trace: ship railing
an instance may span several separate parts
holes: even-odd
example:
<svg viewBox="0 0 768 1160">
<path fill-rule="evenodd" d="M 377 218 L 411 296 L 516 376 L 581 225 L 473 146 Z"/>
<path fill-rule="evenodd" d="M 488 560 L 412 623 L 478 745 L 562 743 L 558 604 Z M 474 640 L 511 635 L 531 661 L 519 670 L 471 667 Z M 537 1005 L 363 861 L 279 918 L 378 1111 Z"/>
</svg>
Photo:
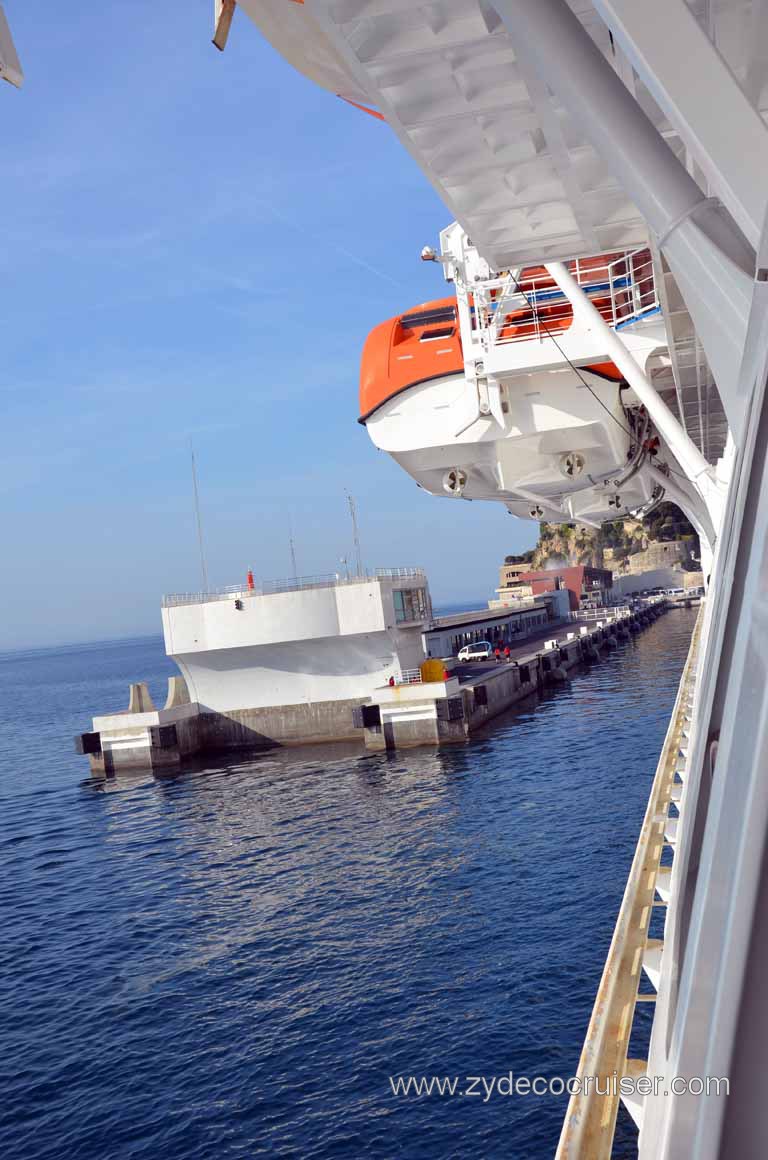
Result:
<svg viewBox="0 0 768 1160">
<path fill-rule="evenodd" d="M 646 318 L 656 314 L 660 311 L 660 303 L 656 288 L 656 283 L 652 255 L 647 247 L 629 253 L 608 264 L 608 280 L 611 287 L 612 312 L 614 329 L 619 329 L 639 322 Z"/>
<path fill-rule="evenodd" d="M 420 669 L 416 668 L 417 669 L 406 669 L 401 671 L 400 677 L 396 680 L 396 684 L 400 685 L 407 684 L 418 684 L 422 683 L 422 675 Z"/>
<path fill-rule="evenodd" d="M 624 1076 L 635 1078 L 646 1073 L 647 1061 L 627 1058 L 636 1004 L 656 1001 L 656 993 L 640 990 L 643 958 L 650 949 L 658 954 L 664 941 L 648 939 L 652 908 L 665 905 L 657 886 L 675 778 L 679 765 L 687 713 L 694 690 L 696 666 L 702 619 L 698 617 L 652 786 L 632 864 L 585 1039 L 556 1154 L 556 1160 L 610 1160 L 620 1097 L 620 1081 Z"/>
<path fill-rule="evenodd" d="M 205 603 L 235 598 L 246 598 L 312 589 L 329 588 L 364 583 L 374 580 L 414 580 L 426 583 L 426 573 L 422 567 L 402 567 L 398 568 L 379 568 L 354 574 L 340 573 L 327 573 L 267 581 L 255 581 L 252 587 L 246 583 L 213 588 L 203 591 L 187 593 L 168 594 L 163 597 L 162 607 L 167 608 L 181 605 Z"/>
<path fill-rule="evenodd" d="M 514 269 L 500 276 L 475 284 L 472 289 L 472 321 L 473 337 L 481 342 L 485 349 L 522 341 L 540 341 L 569 328 L 573 317 L 571 305 L 550 274 L 543 267 L 530 271 Z M 659 312 L 660 305 L 657 293 L 652 255 L 646 248 L 604 255 L 597 258 L 575 259 L 568 264 L 572 274 L 608 324 L 616 330 L 634 324 Z M 518 326 L 510 316 L 521 310 Z"/>
</svg>

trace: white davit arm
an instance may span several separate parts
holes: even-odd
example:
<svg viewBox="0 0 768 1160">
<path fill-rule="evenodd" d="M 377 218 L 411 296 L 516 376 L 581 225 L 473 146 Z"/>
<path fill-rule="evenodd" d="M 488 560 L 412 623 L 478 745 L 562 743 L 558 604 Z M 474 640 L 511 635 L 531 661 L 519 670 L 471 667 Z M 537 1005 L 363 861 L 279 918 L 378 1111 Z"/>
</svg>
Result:
<svg viewBox="0 0 768 1160">
<path fill-rule="evenodd" d="M 226 45 L 234 13 L 235 0 L 214 0 L 214 34 L 212 43 L 222 52 Z"/>
<path fill-rule="evenodd" d="M 3 10 L 0 4 L 0 77 L 20 89 L 23 82 L 23 71 L 11 36 L 10 29 Z"/>
</svg>

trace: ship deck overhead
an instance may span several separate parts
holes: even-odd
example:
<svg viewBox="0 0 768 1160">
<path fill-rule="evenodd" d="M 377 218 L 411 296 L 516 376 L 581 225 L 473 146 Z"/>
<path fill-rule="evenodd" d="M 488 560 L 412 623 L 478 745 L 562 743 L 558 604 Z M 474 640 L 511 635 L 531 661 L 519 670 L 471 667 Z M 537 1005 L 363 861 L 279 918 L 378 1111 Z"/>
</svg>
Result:
<svg viewBox="0 0 768 1160">
<path fill-rule="evenodd" d="M 759 139 L 768 104 L 765 55 L 760 48 L 761 6 L 733 0 L 717 4 L 659 0 L 641 10 L 647 36 L 641 38 L 630 4 L 604 1 L 571 0 L 570 4 L 515 0 L 493 3 L 441 0 L 424 7 L 392 0 L 294 5 L 278 0 L 242 0 L 240 5 L 291 63 L 332 92 L 376 111 L 392 128 L 491 268 L 498 269 L 652 245 L 670 340 L 670 360 L 656 368 L 657 388 L 711 464 L 718 460 L 726 443 L 727 423 L 699 318 L 692 322 L 688 290 L 693 275 L 658 245 L 660 229 L 649 218 L 647 203 L 662 185 L 658 152 L 639 148 L 638 133 L 650 132 L 690 177 L 690 188 L 722 197 L 749 242 L 754 246 L 765 214 L 768 173 Z M 616 145 L 605 154 L 605 126 L 597 126 L 587 100 L 577 100 L 587 83 L 579 74 L 574 29 L 565 23 L 566 10 L 586 35 L 595 53 L 623 87 L 644 124 L 615 116 L 616 129 L 638 154 L 632 183 L 616 161 Z M 715 127 L 693 135 L 683 82 L 673 75 L 681 59 L 702 79 L 693 99 L 719 107 L 722 123 L 737 112 L 741 119 L 738 147 Z M 550 77 L 535 53 L 536 44 L 552 56 Z M 723 171 L 729 162 L 739 166 L 740 188 Z M 721 314 L 729 313 L 730 286 L 724 277 Z M 548 47 L 543 37 L 547 25 L 557 33 Z M 674 226 L 677 213 L 670 211 L 664 226 Z M 654 21 L 664 28 L 664 39 L 654 34 Z"/>
</svg>

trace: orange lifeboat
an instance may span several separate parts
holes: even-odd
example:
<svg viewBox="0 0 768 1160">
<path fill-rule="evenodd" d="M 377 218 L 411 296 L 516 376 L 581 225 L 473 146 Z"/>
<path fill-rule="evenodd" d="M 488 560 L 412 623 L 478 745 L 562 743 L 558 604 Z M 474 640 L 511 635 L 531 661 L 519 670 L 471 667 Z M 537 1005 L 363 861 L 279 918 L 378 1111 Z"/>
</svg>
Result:
<svg viewBox="0 0 768 1160">
<path fill-rule="evenodd" d="M 424 303 L 403 314 L 379 324 L 370 333 L 363 348 L 360 381 L 360 422 L 364 423 L 379 407 L 402 391 L 436 378 L 464 373 L 464 365 L 455 298 L 445 298 Z"/>
<path fill-rule="evenodd" d="M 370 333 L 363 348 L 360 378 L 360 422 L 364 424 L 381 406 L 405 390 L 436 379 L 464 374 L 464 360 L 455 298 L 444 298 L 424 303 L 375 327 Z M 561 333 L 569 328 L 573 319 L 572 310 L 542 266 L 525 269 L 520 279 L 520 288 L 526 296 L 535 296 L 530 305 L 506 314 L 498 334 L 499 341 L 522 341 Z M 620 382 L 622 375 L 611 361 L 585 368 L 603 377 Z M 607 297 L 593 297 L 594 304 L 605 316 L 611 312 L 611 299 Z M 551 291 L 556 301 L 539 303 L 538 298 Z"/>
</svg>

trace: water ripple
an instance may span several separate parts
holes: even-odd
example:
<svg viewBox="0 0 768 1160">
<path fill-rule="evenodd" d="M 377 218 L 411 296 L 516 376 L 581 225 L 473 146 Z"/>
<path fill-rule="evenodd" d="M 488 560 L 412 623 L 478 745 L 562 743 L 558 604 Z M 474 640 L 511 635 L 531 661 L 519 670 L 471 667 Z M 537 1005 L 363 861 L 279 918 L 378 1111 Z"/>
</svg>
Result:
<svg viewBox="0 0 768 1160">
<path fill-rule="evenodd" d="M 3 1091 L 0 1122 L 6 1153 L 22 1160 L 60 1159 L 200 1160 L 204 1157 L 511 1157 L 522 1160 L 552 1155 L 565 1105 L 563 1098 L 394 1099 L 387 1078 L 396 1074 L 568 1076 L 576 1064 L 691 630 L 692 614 L 676 611 L 558 691 L 507 715 L 467 746 L 379 755 L 342 745 L 192 765 L 175 778 L 134 777 L 95 783 L 69 748 L 92 711 L 121 706 L 127 681 L 143 674 L 159 686 L 169 666 L 155 641 L 0 656 L 0 795 L 5 823 L 0 841 L 0 894 L 5 936 L 0 945 L 0 1021 Z M 631 1154 L 632 1131 L 620 1121 L 618 1154 Z"/>
</svg>

